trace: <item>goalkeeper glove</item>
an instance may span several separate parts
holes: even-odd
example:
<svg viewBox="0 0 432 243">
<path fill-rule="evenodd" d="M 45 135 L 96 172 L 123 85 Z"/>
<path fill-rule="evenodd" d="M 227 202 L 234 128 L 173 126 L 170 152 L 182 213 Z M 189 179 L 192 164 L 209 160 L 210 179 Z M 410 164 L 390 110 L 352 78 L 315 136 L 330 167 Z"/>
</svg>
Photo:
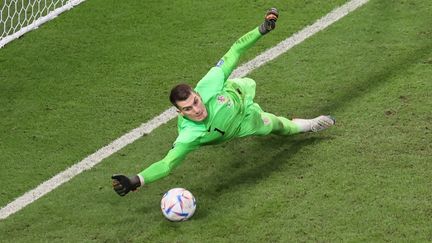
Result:
<svg viewBox="0 0 432 243">
<path fill-rule="evenodd" d="M 264 23 L 263 23 L 259 26 L 259 30 L 262 35 L 263 35 L 269 32 L 274 29 L 275 29 L 277 20 L 279 15 L 278 10 L 275 8 L 270 8 L 266 13 Z"/>
<path fill-rule="evenodd" d="M 123 196 L 124 196 L 131 191 L 135 191 L 141 184 L 139 177 L 137 175 L 130 177 L 130 178 L 124 175 L 121 175 L 117 174 L 110 177 L 113 179 L 112 184 L 114 190 L 118 195 Z"/>
</svg>

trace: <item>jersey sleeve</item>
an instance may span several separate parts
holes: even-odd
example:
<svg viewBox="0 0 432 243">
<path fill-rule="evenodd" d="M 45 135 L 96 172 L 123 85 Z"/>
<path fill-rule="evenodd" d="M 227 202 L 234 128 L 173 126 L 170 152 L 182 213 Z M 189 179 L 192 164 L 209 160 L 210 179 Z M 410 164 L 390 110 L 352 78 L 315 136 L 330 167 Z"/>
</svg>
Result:
<svg viewBox="0 0 432 243">
<path fill-rule="evenodd" d="M 165 177 L 169 175 L 171 171 L 183 162 L 183 161 L 189 153 L 197 149 L 201 146 L 200 139 L 203 134 L 202 128 L 190 125 L 186 128 L 183 124 L 185 122 L 183 118 L 179 117 L 178 123 L 179 130 L 179 134 L 177 138 L 174 143 L 173 147 L 162 160 L 158 161 L 139 173 L 144 179 L 144 183 L 148 184 Z"/>
<path fill-rule="evenodd" d="M 233 44 L 229 50 L 216 65 L 216 67 L 220 67 L 224 73 L 225 81 L 229 77 L 232 72 L 236 67 L 241 55 L 249 49 L 260 39 L 262 35 L 259 30 L 258 26 L 241 37 Z"/>
<path fill-rule="evenodd" d="M 223 72 L 221 68 L 217 67 L 212 67 L 209 71 L 198 83 L 195 89 L 195 91 L 199 93 L 205 104 L 208 100 L 215 94 L 219 92 L 223 89 L 225 81 L 224 73 Z"/>
<path fill-rule="evenodd" d="M 205 103 L 215 94 L 222 90 L 226 81 L 230 75 L 237 65 L 241 55 L 244 53 L 258 41 L 262 35 L 259 31 L 258 26 L 241 37 L 233 44 L 229 50 L 216 65 L 216 67 L 211 68 L 209 72 L 199 81 L 195 89 L 195 91 L 199 93 Z"/>
<path fill-rule="evenodd" d="M 175 145 L 167 154 L 163 159 L 153 164 L 141 172 L 139 173 L 144 179 L 144 184 L 148 184 L 165 177 L 168 176 L 171 171 L 179 165 L 180 165 L 182 161 L 188 156 L 186 155 L 200 147 L 198 143 L 176 143 Z"/>
</svg>

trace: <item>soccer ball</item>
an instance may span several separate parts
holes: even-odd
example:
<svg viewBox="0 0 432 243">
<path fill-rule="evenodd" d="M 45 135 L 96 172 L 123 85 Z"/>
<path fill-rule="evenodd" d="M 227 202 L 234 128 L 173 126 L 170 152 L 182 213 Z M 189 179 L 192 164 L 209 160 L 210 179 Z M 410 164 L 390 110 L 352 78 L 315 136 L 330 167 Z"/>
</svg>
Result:
<svg viewBox="0 0 432 243">
<path fill-rule="evenodd" d="M 187 190 L 183 188 L 174 188 L 166 192 L 162 198 L 161 203 L 161 209 L 163 214 L 168 220 L 173 221 L 184 221 L 192 217 L 195 211 L 196 207 L 196 201 L 192 193 Z"/>
</svg>

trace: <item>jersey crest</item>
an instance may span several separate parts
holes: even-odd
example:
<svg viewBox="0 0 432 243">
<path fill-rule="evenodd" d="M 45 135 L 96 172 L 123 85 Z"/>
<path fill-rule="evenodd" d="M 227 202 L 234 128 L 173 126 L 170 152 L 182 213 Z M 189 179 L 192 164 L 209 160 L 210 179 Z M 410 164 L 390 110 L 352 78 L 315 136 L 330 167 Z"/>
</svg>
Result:
<svg viewBox="0 0 432 243">
<path fill-rule="evenodd" d="M 220 104 L 222 104 L 226 102 L 227 98 L 225 96 L 221 95 L 220 94 L 217 98 L 217 102 Z"/>
<path fill-rule="evenodd" d="M 233 105 L 233 104 L 232 100 L 227 97 L 223 96 L 224 95 L 219 95 L 218 97 L 217 95 L 217 100 L 218 104 L 226 104 L 227 108 L 231 108 Z"/>
</svg>

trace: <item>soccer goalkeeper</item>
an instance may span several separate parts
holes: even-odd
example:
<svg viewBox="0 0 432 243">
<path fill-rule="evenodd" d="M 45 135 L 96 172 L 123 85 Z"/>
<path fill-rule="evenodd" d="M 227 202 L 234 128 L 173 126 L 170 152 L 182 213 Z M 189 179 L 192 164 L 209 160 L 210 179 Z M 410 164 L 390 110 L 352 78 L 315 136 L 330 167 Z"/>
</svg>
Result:
<svg viewBox="0 0 432 243">
<path fill-rule="evenodd" d="M 163 159 L 153 164 L 138 174 L 130 177 L 119 174 L 112 176 L 114 190 L 121 196 L 125 196 L 128 192 L 133 191 L 142 185 L 151 183 L 166 176 L 185 159 L 186 155 L 204 145 L 218 144 L 235 138 L 253 135 L 266 135 L 270 134 L 289 135 L 310 131 L 315 132 L 323 130 L 335 124 L 333 117 L 323 115 L 312 119 L 295 119 L 291 120 L 263 111 L 258 104 L 254 103 L 255 89 L 255 81 L 249 78 L 228 79 L 239 60 L 240 56 L 258 41 L 261 37 L 274 29 L 279 15 L 277 9 L 273 8 L 266 12 L 264 22 L 259 26 L 244 35 L 234 43 L 227 53 L 220 60 L 198 83 L 194 89 L 186 84 L 180 84 L 171 89 L 170 101 L 178 110 L 178 136 L 172 148 Z"/>
</svg>

